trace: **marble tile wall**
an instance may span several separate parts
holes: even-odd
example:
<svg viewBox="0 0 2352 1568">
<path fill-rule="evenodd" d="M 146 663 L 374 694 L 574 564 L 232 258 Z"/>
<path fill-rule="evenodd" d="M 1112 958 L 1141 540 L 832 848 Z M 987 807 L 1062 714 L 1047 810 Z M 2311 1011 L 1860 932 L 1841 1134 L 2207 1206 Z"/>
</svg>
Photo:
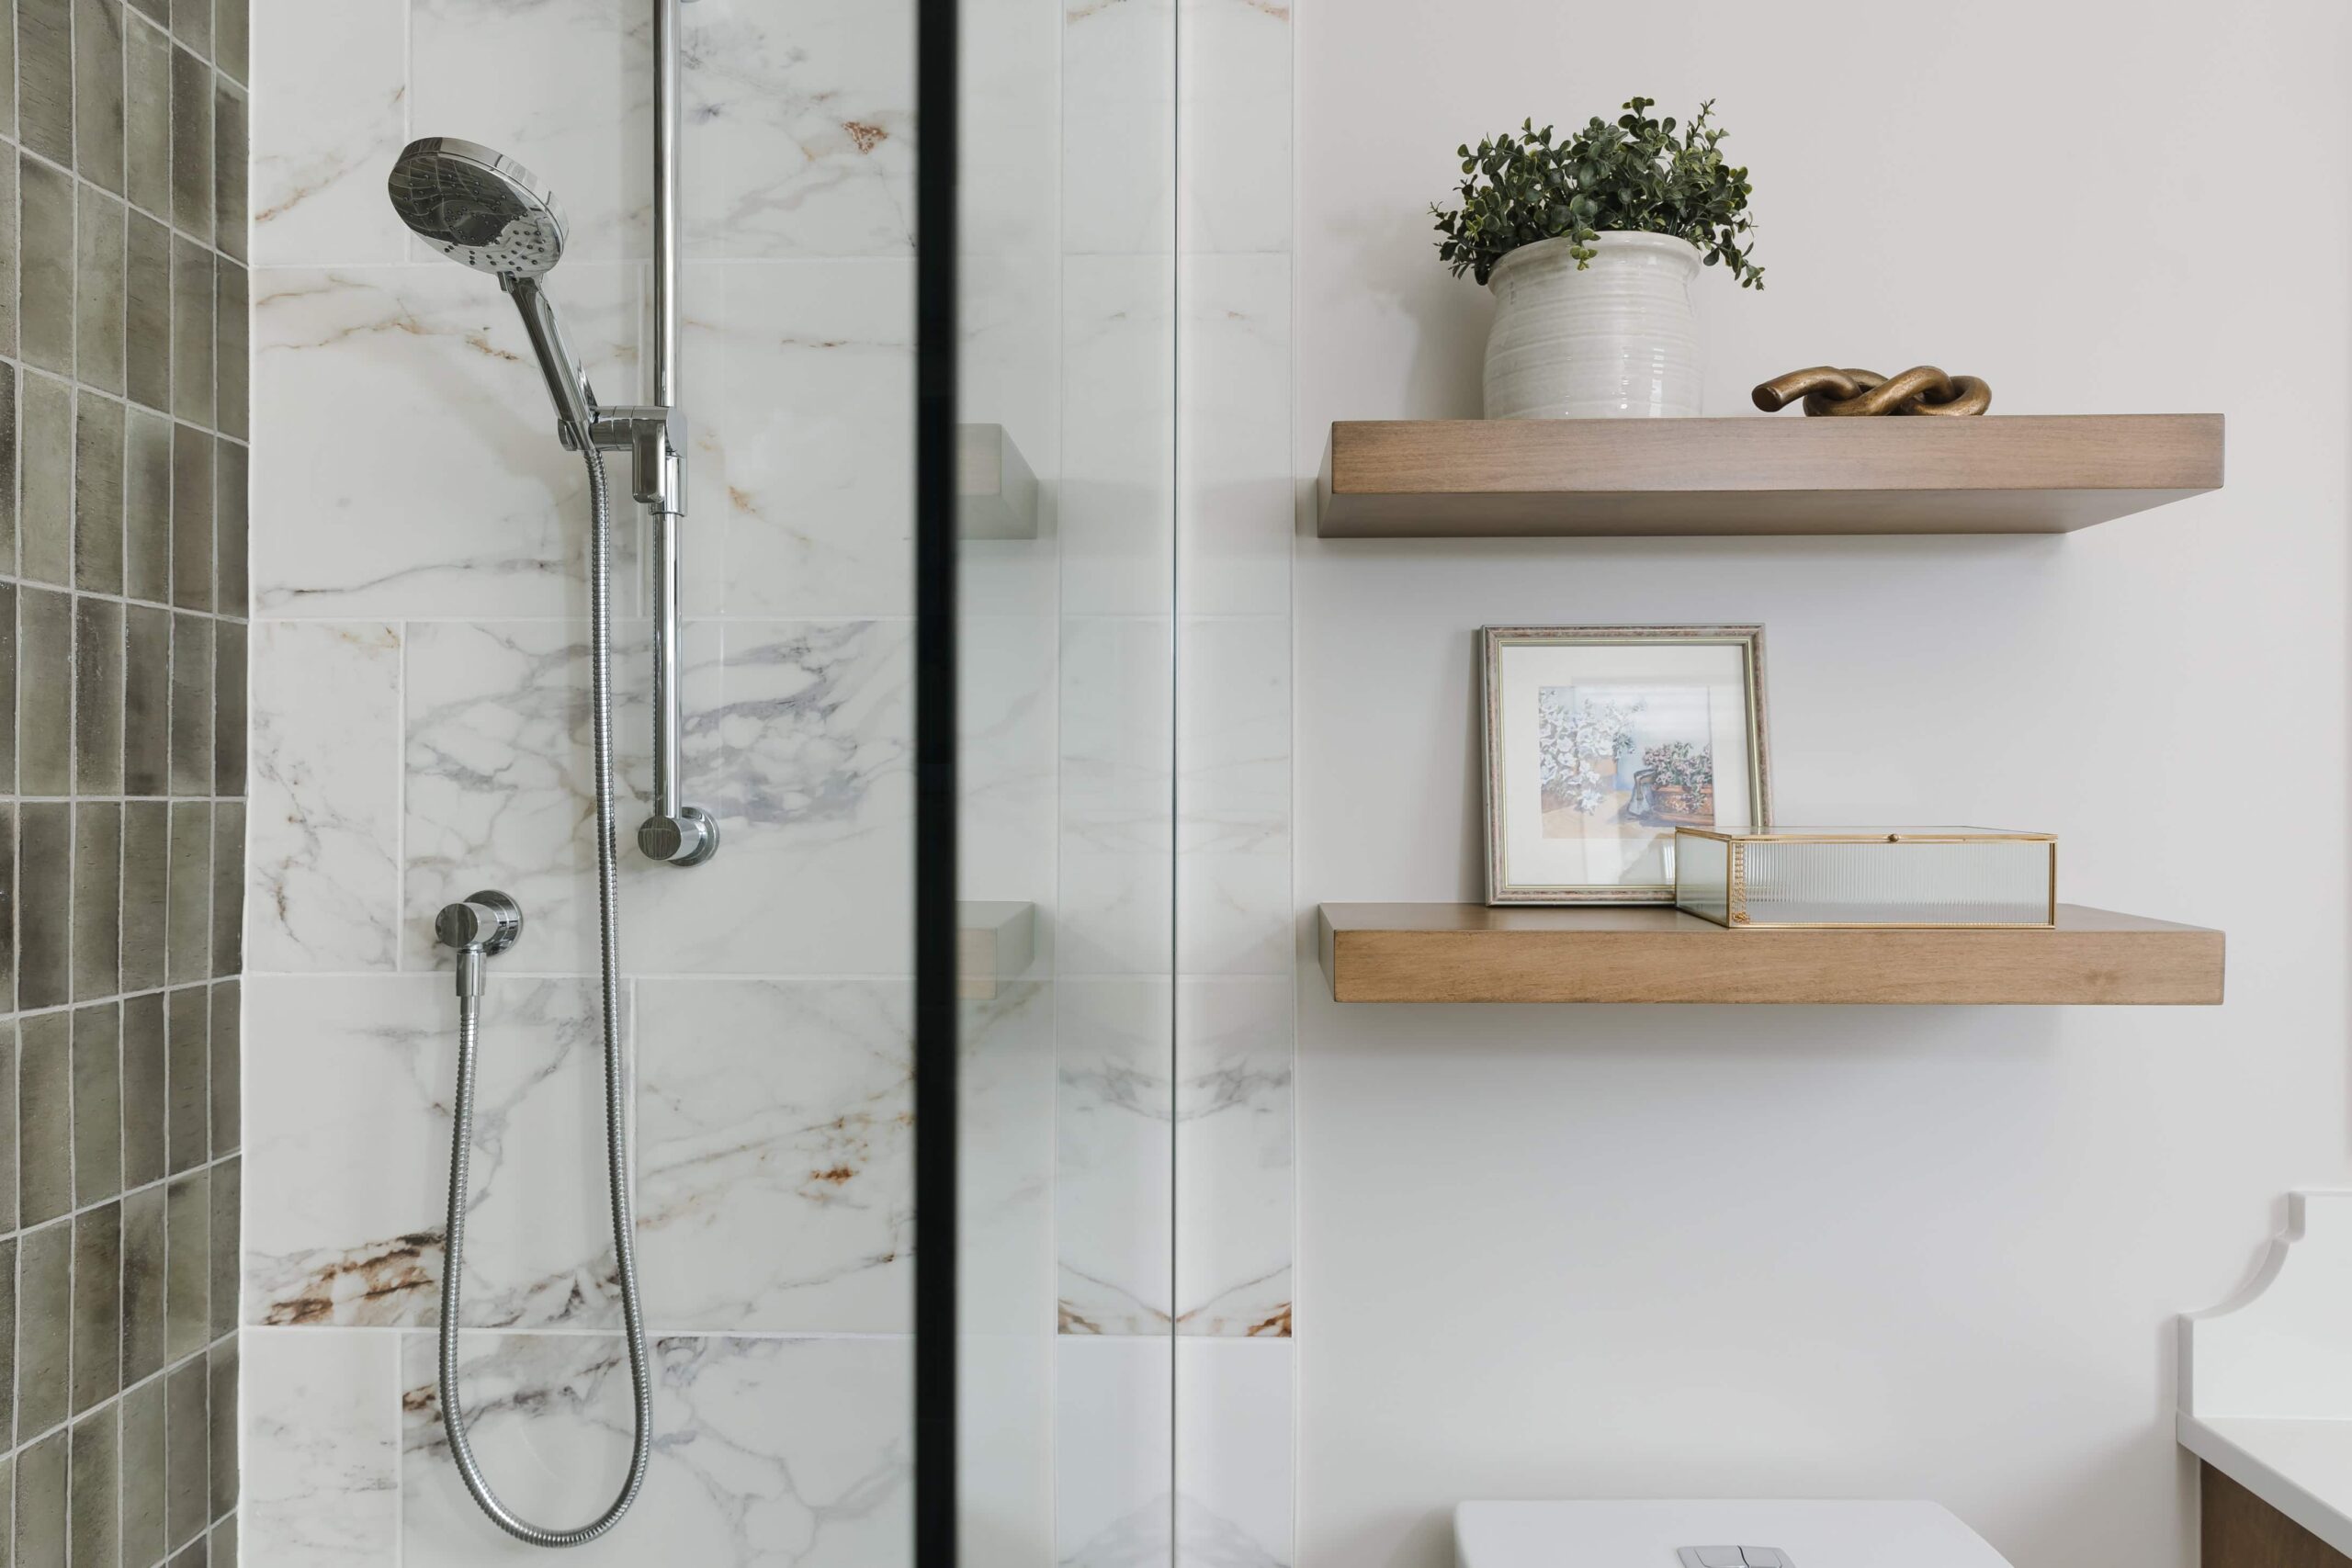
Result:
<svg viewBox="0 0 2352 1568">
<path fill-rule="evenodd" d="M 142 1568 L 237 1560 L 237 1259 L 242 1158 L 239 1003 L 246 779 L 247 93 L 250 32 L 243 0 L 13 0 L 0 9 L 0 1563 Z"/>
<path fill-rule="evenodd" d="M 1177 1338 L 1174 1372 L 1175 1559 L 1183 1564 L 1293 1563 L 1295 1288 L 1293 1267 L 1295 952 L 1292 889 L 1291 551 L 1299 492 L 1292 475 L 1292 6 L 1262 0 L 1181 0 L 1182 96 L 1178 108 L 1179 389 L 1177 666 Z"/>
<path fill-rule="evenodd" d="M 646 7 L 628 0 L 260 0 L 254 127 L 255 508 L 245 1342 L 250 1537 L 258 1561 L 443 1566 L 526 1556 L 469 1513 L 447 1469 L 430 1388 L 452 1007 L 427 922 L 440 902 L 485 884 L 516 892 L 533 923 L 492 991 L 469 1277 L 469 1371 L 485 1456 L 526 1511 L 582 1513 L 610 1485 L 627 1438 L 610 1245 L 600 1225 L 586 746 L 582 478 L 548 436 L 541 388 L 496 288 L 415 248 L 380 200 L 382 173 L 409 136 L 441 131 L 501 145 L 545 175 L 574 215 L 574 244 L 550 287 L 607 396 L 637 389 L 646 335 Z M 1003 424 L 1043 482 L 1039 539 L 974 543 L 964 556 L 967 895 L 1038 905 L 1037 963 L 967 1015 L 967 1553 L 974 1562 L 1290 1562 L 1292 958 L 1289 922 L 1289 200 L 1287 9 L 1243 0 L 977 0 L 967 10 L 966 419 Z M 901 1562 L 907 1505 L 909 661 L 910 9 L 859 0 L 700 0 L 688 13 L 685 369 L 696 425 L 685 586 L 688 791 L 723 819 L 722 856 L 693 873 L 628 864 L 622 892 L 642 1246 L 665 1429 L 638 1524 L 697 1563 Z M 619 693 L 624 788 L 647 785 L 643 601 L 625 537 Z"/>
<path fill-rule="evenodd" d="M 1291 7 L 1261 0 L 1066 0 L 1064 53 L 1064 623 L 1057 1236 L 1060 1338 L 1056 1410 L 1060 1562 L 1094 1566 L 1145 1560 L 1269 1567 L 1292 1562 L 1295 949 L 1291 892 L 1290 558 L 1297 497 L 1291 473 Z"/>
<path fill-rule="evenodd" d="M 600 393 L 639 396 L 649 331 L 650 6 L 628 0 L 257 0 L 254 160 L 254 552 L 243 1339 L 253 1562 L 439 1568 L 532 1559 L 478 1517 L 449 1466 L 433 1383 L 455 1008 L 429 920 L 448 898 L 495 885 L 524 902 L 527 934 L 492 974 L 474 1149 L 464 1376 L 483 1463 L 523 1513 L 561 1522 L 598 1509 L 618 1480 L 629 1434 L 613 1251 L 603 1216 L 582 468 L 559 448 L 523 335 L 496 284 L 423 251 L 393 220 L 381 182 L 408 138 L 443 132 L 499 146 L 552 185 L 572 218 L 571 244 L 548 287 Z M 684 873 L 624 854 L 621 895 L 640 1265 L 657 1354 L 657 1455 L 638 1512 L 588 1560 L 886 1568 L 909 1555 L 910 1190 L 912 6 L 862 0 L 698 0 L 686 9 L 682 380 L 695 431 L 684 570 L 686 795 L 722 821 L 718 858 Z M 968 232 L 969 419 L 1004 424 L 1045 483 L 1047 538 L 975 547 L 966 597 L 969 894 L 1040 905 L 1039 963 L 966 1011 L 967 1381 L 989 1422 L 972 1432 L 973 1563 L 1027 1568 L 1049 1556 L 1054 1301 L 1056 559 L 1051 534 L 1059 430 L 1054 0 L 988 0 L 973 63 L 972 146 L 999 218 Z M 650 786 L 645 607 L 634 529 L 621 537 L 616 690 L 624 796 Z"/>
</svg>

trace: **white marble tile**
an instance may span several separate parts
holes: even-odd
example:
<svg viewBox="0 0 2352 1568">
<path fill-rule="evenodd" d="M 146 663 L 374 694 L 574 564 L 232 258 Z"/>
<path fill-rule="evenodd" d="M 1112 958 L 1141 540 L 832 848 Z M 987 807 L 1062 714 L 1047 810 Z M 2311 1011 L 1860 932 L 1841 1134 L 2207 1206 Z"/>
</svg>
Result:
<svg viewBox="0 0 2352 1568">
<path fill-rule="evenodd" d="M 1295 998 L 1290 976 L 1180 980 L 1177 991 L 1176 1277 L 1182 1334 L 1215 1337 L 1283 1337 L 1291 1333 L 1293 1310 L 1294 1055 Z"/>
<path fill-rule="evenodd" d="M 411 625 L 406 683 L 404 961 L 408 968 L 447 967 L 449 956 L 434 943 L 433 920 L 439 907 L 479 887 L 499 887 L 521 902 L 528 923 L 513 962 L 544 971 L 590 973 L 597 964 L 593 741 L 589 642 L 584 626 L 557 621 L 452 622 Z M 629 622 L 616 631 L 614 657 L 619 840 L 635 869 L 633 833 L 650 782 L 648 631 L 641 624 Z"/>
<path fill-rule="evenodd" d="M 254 265 L 349 265 L 397 262 L 404 254 L 408 234 L 387 198 L 384 181 L 407 136 L 407 0 L 343 0 L 330 6 L 313 0 L 253 0 L 250 26 L 253 81 L 250 186 L 252 257 Z"/>
<path fill-rule="evenodd" d="M 911 969 L 912 807 L 910 626 L 903 622 L 832 621 L 801 622 L 732 621 L 686 628 L 684 797 L 719 818 L 723 836 L 718 858 L 689 872 L 636 862 L 624 902 L 624 957 L 637 973 L 832 974 L 903 975 Z M 710 632 L 720 636 L 718 653 L 709 652 Z"/>
<path fill-rule="evenodd" d="M 1057 623 L 1049 617 L 965 614 L 957 624 L 959 886 L 965 898 L 1024 901 L 1040 906 L 1035 974 L 1051 972 L 1055 926 L 1057 812 Z"/>
<path fill-rule="evenodd" d="M 1183 615 L 1290 615 L 1290 569 L 1296 523 L 1298 487 L 1293 476 L 1290 260 L 1286 254 L 1188 255 L 1182 260 L 1181 388 L 1178 458 L 1179 606 Z"/>
<path fill-rule="evenodd" d="M 702 1568 L 889 1568 L 911 1561 L 910 1340 L 887 1339 L 671 1338 L 658 1342 L 654 1372 L 656 1447 L 646 1486 L 631 1513 L 608 1537 L 568 1552 L 568 1560 L 594 1564 L 682 1563 Z M 624 1346 L 617 1336 L 468 1335 L 460 1384 L 475 1453 L 510 1506 L 536 1521 L 564 1525 L 592 1517 L 607 1504 L 627 1466 L 631 1415 Z M 403 1562 L 407 1568 L 466 1568 L 539 1560 L 544 1554 L 498 1533 L 474 1508 L 451 1464 L 440 1426 L 432 1337 L 404 1336 Z"/>
<path fill-rule="evenodd" d="M 1294 961 L 1291 885 L 1291 653 L 1288 618 L 1187 619 L 1178 626 L 1177 947 L 1179 973 L 1289 975 Z"/>
<path fill-rule="evenodd" d="M 399 627 L 379 622 L 260 622 L 254 625 L 250 650 L 250 755 L 246 962 L 249 972 L 388 970 L 397 967 L 400 895 L 400 784 L 401 641 Z"/>
<path fill-rule="evenodd" d="M 1064 23 L 1057 6 L 1032 0 L 967 0 L 959 9 L 959 41 L 958 248 L 967 261 L 976 256 L 1023 255 L 1048 262 L 1058 253 L 1058 191 L 1060 181 L 1060 35 Z"/>
<path fill-rule="evenodd" d="M 1063 180 L 1064 250 L 1072 254 L 1119 253 L 1167 255 L 1175 242 L 1177 0 L 1062 0 Z"/>
<path fill-rule="evenodd" d="M 910 831 L 909 626 L 901 622 L 688 622 L 682 638 L 684 800 L 717 816 L 723 834 L 718 857 L 690 871 L 646 863 L 633 846 L 650 787 L 642 627 L 629 625 L 616 644 L 624 964 L 633 972 L 892 974 L 910 968 Z M 594 819 L 585 636 L 562 623 L 452 623 L 412 627 L 408 681 L 407 961 L 413 968 L 445 961 L 431 946 L 430 918 L 443 901 L 478 886 L 502 886 L 521 900 L 532 920 L 529 963 L 556 971 L 589 972 L 595 962 Z"/>
<path fill-rule="evenodd" d="M 1166 1336 L 1170 1328 L 1171 1112 L 1172 1028 L 1170 983 L 1162 979 L 1064 979 L 1058 981 L 1056 1188 L 1059 1331 L 1066 1337 Z"/>
<path fill-rule="evenodd" d="M 964 423 L 1001 425 L 1039 481 L 1040 538 L 1057 535 L 1064 400 L 1062 387 L 1062 262 L 1049 252 L 963 254 L 958 262 L 958 419 Z M 967 541 L 961 557 L 968 570 L 977 541 Z M 1012 605 L 990 600 L 1001 610 Z M 1031 545 L 1023 556 L 1037 554 Z"/>
<path fill-rule="evenodd" d="M 436 1322 L 455 1067 L 455 1003 L 447 976 L 249 977 L 245 987 L 244 1304 L 249 1322 L 265 1325 L 422 1325 Z M 594 985 L 493 972 L 485 1002 L 473 1145 L 464 1317 L 468 1325 L 598 1326 L 616 1320 L 612 1246 L 605 1201 L 601 1046 Z"/>
<path fill-rule="evenodd" d="M 913 170 L 911 8 L 847 0 L 814 0 L 782 10 L 744 0 L 703 0 L 685 11 L 680 207 L 685 253 L 692 257 L 881 256 L 910 254 Z M 583 258 L 647 257 L 650 248 L 650 30 L 647 9 L 628 0 L 415 0 L 414 121 L 422 132 L 463 135 L 516 157 L 555 189 L 571 224 L 573 247 Z"/>
<path fill-rule="evenodd" d="M 910 1326 L 912 1252 L 910 991 L 905 980 L 756 980 L 699 977 L 638 982 L 639 1242 L 648 1318 L 655 1332 L 903 1332 Z M 962 1158 L 959 1201 L 965 1231 L 962 1290 L 966 1329 L 977 1333 L 1044 1335 L 1052 1322 L 1051 1183 L 1054 1097 L 1049 987 L 1027 983 L 964 1008 Z"/>
<path fill-rule="evenodd" d="M 1049 1338 L 1056 1324 L 1055 1185 L 1057 1087 L 1055 987 L 1045 983 L 1014 983 L 989 1000 L 961 1003 L 958 1197 L 960 1326 L 966 1334 L 1006 1338 Z"/>
<path fill-rule="evenodd" d="M 650 257 L 651 95 L 650 7 L 629 0 L 413 0 L 412 118 L 419 135 L 455 135 L 490 146 L 525 164 L 556 195 L 569 224 L 564 275 L 578 260 Z M 610 401 L 638 401 L 636 387 L 606 389 Z"/>
<path fill-rule="evenodd" d="M 1180 1568 L 1285 1568 L 1295 1562 L 1293 1346 L 1288 1342 L 1185 1339 L 1175 1346 L 1175 1563 Z"/>
<path fill-rule="evenodd" d="M 390 1333 L 249 1328 L 240 1338 L 243 1490 L 240 1500 L 242 1547 L 245 1562 L 272 1568 L 398 1568 L 399 1557 L 399 1337 Z"/>
<path fill-rule="evenodd" d="M 1180 248 L 1188 254 L 1286 251 L 1291 242 L 1292 183 L 1292 6 L 1287 0 L 1181 0 L 1179 26 L 1181 102 L 1177 114 L 1177 220 Z"/>
<path fill-rule="evenodd" d="M 1175 592 L 1176 313 L 1174 265 L 1166 255 L 1069 257 L 1063 267 L 1063 432 L 1058 503 L 1064 615 L 1166 615 Z"/>
<path fill-rule="evenodd" d="M 256 609 L 265 616 L 324 618 L 585 615 L 589 488 L 582 460 L 559 446 L 546 390 L 515 313 L 493 279 L 443 261 L 413 266 L 330 270 L 277 269 L 257 275 L 254 311 L 254 451 L 251 529 Z M 639 327 L 635 268 L 568 263 L 551 283 L 569 338 L 596 381 L 633 386 Z M 616 506 L 628 523 L 627 473 L 615 471 Z M 625 547 L 633 531 L 622 525 L 615 536 Z"/>
<path fill-rule="evenodd" d="M 1166 619 L 1066 619 L 1062 639 L 1060 894 L 1057 952 L 1059 972 L 1066 975 L 1166 975 L 1173 963 L 1170 781 L 1174 742 L 1172 710 L 1175 653 L 1170 625 Z"/>
<path fill-rule="evenodd" d="M 686 10 L 682 199 L 686 253 L 695 257 L 911 254 L 914 144 L 913 6 L 859 0 L 803 0 L 786 7 L 748 0 L 708 0 Z"/>
<path fill-rule="evenodd" d="M 1054 1562 L 1054 1340 L 1050 1334 L 1035 1332 L 1017 1336 L 967 1335 L 958 1344 L 957 1484 L 959 1568 L 1044 1568 Z"/>
<path fill-rule="evenodd" d="M 913 1231 L 910 991 L 901 980 L 777 981 L 698 978 L 639 981 L 639 1217 L 648 1321 L 660 1334 L 719 1330 L 887 1332 L 910 1328 Z"/>
<path fill-rule="evenodd" d="M 1055 1347 L 1056 1539 L 1054 1562 L 1063 1568 L 1132 1568 L 1172 1562 L 1172 1341 L 1165 1337 L 1096 1339 L 1064 1337 Z"/>
<path fill-rule="evenodd" d="M 688 615 L 906 616 L 912 611 L 912 275 L 908 261 L 864 259 L 694 265 L 685 268 L 683 358 L 693 425 L 689 517 L 683 538 L 682 589 Z"/>
</svg>

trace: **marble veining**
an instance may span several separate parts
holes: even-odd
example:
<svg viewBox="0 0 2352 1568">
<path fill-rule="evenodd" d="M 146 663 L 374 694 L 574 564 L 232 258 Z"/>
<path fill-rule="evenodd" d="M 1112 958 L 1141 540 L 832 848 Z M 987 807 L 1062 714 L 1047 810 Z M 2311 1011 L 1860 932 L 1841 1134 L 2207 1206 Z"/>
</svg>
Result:
<svg viewBox="0 0 2352 1568">
<path fill-rule="evenodd" d="M 405 139 L 408 109 L 406 0 L 343 0 L 331 7 L 310 0 L 253 0 L 250 22 L 253 59 L 250 196 L 253 262 L 259 266 L 397 262 L 402 254 L 406 233 L 384 199 L 382 180 Z"/>
<path fill-rule="evenodd" d="M 692 461 L 694 549 L 684 558 L 682 592 L 688 615 L 902 617 L 912 611 L 911 327 L 907 306 L 914 282 L 910 260 L 869 259 L 691 264 L 684 270 L 684 355 L 694 367 L 696 400 Z"/>
<path fill-rule="evenodd" d="M 254 627 L 250 649 L 250 790 L 246 957 L 250 971 L 387 970 L 396 967 L 400 870 L 399 777 L 387 767 L 400 749 L 401 637 L 398 627 L 381 623 L 263 623 Z"/>
<path fill-rule="evenodd" d="M 684 743 L 686 797 L 719 816 L 728 846 L 717 859 L 689 874 L 638 864 L 624 899 L 624 959 L 639 973 L 903 975 L 908 967 L 911 877 L 911 626 L 903 621 L 773 622 L 734 620 L 686 627 L 682 683 L 687 718 Z"/>
<path fill-rule="evenodd" d="M 563 972 L 588 973 L 596 964 L 595 822 L 589 644 L 583 626 L 556 621 L 448 622 L 411 626 L 405 693 L 406 840 L 403 965 L 427 969 L 448 962 L 432 935 L 435 911 L 481 886 L 501 887 L 523 904 L 528 924 L 512 963 Z M 650 789 L 649 627 L 634 621 L 616 628 L 614 658 L 617 785 L 632 802 Z M 624 804 L 628 828 L 637 818 Z"/>
<path fill-rule="evenodd" d="M 257 278 L 253 318 L 254 422 L 272 435 L 253 448 L 254 604 L 265 617 L 378 618 L 465 615 L 585 615 L 587 481 L 582 462 L 554 441 L 545 387 L 513 309 L 492 279 L 442 261 L 416 266 L 264 270 Z M 633 265 L 566 262 L 555 286 L 568 335 L 594 380 L 631 387 L 637 375 L 640 271 Z"/>
<path fill-rule="evenodd" d="M 728 1568 L 888 1568 L 910 1556 L 910 1341 L 900 1338 L 814 1340 L 669 1337 L 655 1342 L 657 1438 L 648 1484 L 626 1529 L 570 1554 L 593 1564 L 643 1564 L 654 1541 L 660 1561 Z M 461 1372 L 474 1447 L 514 1506 L 537 1517 L 570 1517 L 603 1506 L 627 1459 L 630 1414 L 625 1351 L 616 1336 L 469 1335 Z M 532 1560 L 532 1551 L 498 1534 L 474 1512 L 449 1464 L 434 1382 L 435 1348 L 429 1336 L 404 1337 L 400 1404 L 405 1453 L 402 1526 L 410 1556 L 450 1568 Z"/>
<path fill-rule="evenodd" d="M 455 1062 L 454 1004 L 446 976 L 247 978 L 248 1092 L 245 1221 L 247 1322 L 273 1325 L 421 1326 L 435 1323 Z M 602 1188 L 601 1065 L 595 988 L 591 982 L 503 975 L 486 995 L 472 1163 L 465 1314 L 468 1325 L 605 1326 L 617 1320 L 614 1264 Z"/>
<path fill-rule="evenodd" d="M 1290 976 L 1184 978 L 1177 987 L 1176 1202 L 1180 1217 L 1175 1266 L 1180 1332 L 1216 1337 L 1286 1337 L 1293 1330 L 1294 1031 L 1295 989 Z"/>
<path fill-rule="evenodd" d="M 1058 988 L 1056 1193 L 1059 1326 L 1064 1336 L 1166 1336 L 1171 1326 L 1173 1292 L 1170 1253 L 1173 1118 L 1171 988 L 1164 978 L 1065 979 Z"/>
<path fill-rule="evenodd" d="M 567 221 L 566 258 L 553 283 L 560 291 L 578 261 L 643 260 L 650 256 L 651 172 L 645 152 L 651 138 L 651 45 L 648 6 L 608 0 L 408 0 L 413 41 L 412 118 L 421 134 L 444 130 L 491 146 L 526 166 L 560 201 Z M 607 398 L 634 400 L 634 386 L 605 390 Z M 410 254 L 422 261 L 435 254 L 413 241 Z"/>
<path fill-rule="evenodd" d="M 244 1486 L 241 1501 L 243 1549 L 247 1562 L 313 1568 L 397 1568 L 400 1428 L 391 1400 L 398 1372 L 397 1342 L 391 1335 L 259 1330 L 244 1334 L 241 1345 Z"/>
<path fill-rule="evenodd" d="M 688 17 L 685 43 L 684 209 L 688 254 L 695 256 L 896 255 L 911 252 L 914 166 L 912 6 L 858 0 L 808 0 L 786 10 L 740 5 L 708 6 Z"/>
<path fill-rule="evenodd" d="M 910 1005 L 904 981 L 743 981 L 718 978 L 640 983 L 644 1050 L 639 1097 L 640 1252 L 649 1319 L 661 1331 L 717 1329 L 905 1331 L 910 1325 L 913 1239 Z"/>
</svg>

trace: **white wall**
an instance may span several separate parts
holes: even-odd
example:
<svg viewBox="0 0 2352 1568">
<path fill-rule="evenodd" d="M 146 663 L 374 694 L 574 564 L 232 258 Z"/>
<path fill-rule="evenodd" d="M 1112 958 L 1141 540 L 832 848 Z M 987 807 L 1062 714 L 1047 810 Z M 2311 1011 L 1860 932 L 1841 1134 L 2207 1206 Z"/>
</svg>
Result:
<svg viewBox="0 0 2352 1568">
<path fill-rule="evenodd" d="M 1308 1568 L 1447 1563 L 1449 1506 L 1462 1497 L 1701 1494 L 1924 1495 L 1945 1501 L 2022 1567 L 2192 1560 L 2192 1473 L 2169 1438 L 2171 1316 L 2222 1297 L 2245 1274 L 2288 1186 L 2346 1181 L 2346 527 L 2347 14 L 2328 0 L 2232 6 L 2062 5 L 1561 6 L 1552 0 L 1328 0 L 1299 16 L 1298 472 L 1312 473 L 1331 419 L 1474 415 L 1487 299 L 1438 266 L 1422 209 L 1455 179 L 1454 145 L 1529 116 L 1573 122 L 1641 92 L 1679 115 L 1711 94 L 1755 178 L 1767 292 L 1743 295 L 1707 273 L 1711 413 L 1745 413 L 1749 384 L 1797 365 L 1941 366 L 1990 379 L 1997 413 L 2222 410 L 2230 421 L 2227 491 L 2065 539 L 1421 544 L 1299 540 L 1296 574 L 1297 892 L 1302 934 L 1320 900 L 1478 897 L 1471 632 L 1483 623 L 1763 621 L 1781 820 L 1982 820 L 2060 832 L 2066 897 L 2227 929 L 2230 1002 L 2220 1011 L 1337 1008 L 1310 962 L 1300 979 L 1301 1562 Z"/>
</svg>

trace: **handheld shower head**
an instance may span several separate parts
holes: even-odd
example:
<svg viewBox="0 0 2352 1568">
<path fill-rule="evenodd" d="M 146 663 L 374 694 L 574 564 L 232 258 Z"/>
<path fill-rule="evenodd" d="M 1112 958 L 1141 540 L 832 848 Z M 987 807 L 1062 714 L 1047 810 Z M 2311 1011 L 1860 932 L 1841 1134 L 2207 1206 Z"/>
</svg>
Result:
<svg viewBox="0 0 2352 1568">
<path fill-rule="evenodd" d="M 468 267 L 495 275 L 520 311 L 560 418 L 584 446 L 597 412 L 594 393 L 566 342 L 539 281 L 561 258 L 567 231 L 561 209 L 552 192 L 519 164 L 481 144 L 452 138 L 428 137 L 413 141 L 399 154 L 388 180 L 388 194 L 399 217 L 422 241 Z"/>
<path fill-rule="evenodd" d="M 467 266 L 507 277 L 537 277 L 551 270 L 561 257 L 568 229 L 559 202 L 529 170 L 490 148 L 458 139 L 433 137 L 414 141 L 398 156 L 387 185 L 391 202 L 403 222 L 427 243 Z"/>
</svg>

